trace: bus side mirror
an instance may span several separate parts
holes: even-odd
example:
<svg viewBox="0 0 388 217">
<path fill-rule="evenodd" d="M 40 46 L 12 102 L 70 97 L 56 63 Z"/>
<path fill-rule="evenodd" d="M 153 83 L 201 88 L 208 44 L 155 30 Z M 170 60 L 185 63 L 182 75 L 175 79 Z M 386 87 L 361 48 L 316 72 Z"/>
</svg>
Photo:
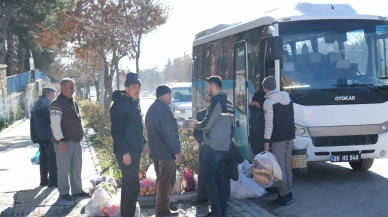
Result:
<svg viewBox="0 0 388 217">
<path fill-rule="evenodd" d="M 276 36 L 271 39 L 271 55 L 274 60 L 279 60 L 283 58 L 283 42 L 281 37 L 277 36 Z"/>
</svg>

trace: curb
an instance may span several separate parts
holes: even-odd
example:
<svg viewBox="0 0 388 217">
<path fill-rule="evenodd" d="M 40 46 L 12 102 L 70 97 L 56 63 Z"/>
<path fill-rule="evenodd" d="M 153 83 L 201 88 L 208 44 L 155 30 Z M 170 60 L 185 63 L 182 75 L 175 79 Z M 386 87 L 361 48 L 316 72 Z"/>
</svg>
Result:
<svg viewBox="0 0 388 217">
<path fill-rule="evenodd" d="M 95 169 L 96 173 L 99 175 L 102 170 L 97 157 L 94 149 L 93 144 L 90 140 L 89 136 L 91 135 L 87 134 L 85 137 L 86 142 L 89 149 Z"/>
<path fill-rule="evenodd" d="M 173 204 L 181 203 L 193 200 L 197 197 L 197 194 L 195 190 L 194 192 L 184 193 L 172 195 L 170 195 L 169 200 L 170 198 L 170 203 Z M 156 203 L 156 196 L 138 196 L 138 200 L 140 207 L 155 207 Z"/>
</svg>

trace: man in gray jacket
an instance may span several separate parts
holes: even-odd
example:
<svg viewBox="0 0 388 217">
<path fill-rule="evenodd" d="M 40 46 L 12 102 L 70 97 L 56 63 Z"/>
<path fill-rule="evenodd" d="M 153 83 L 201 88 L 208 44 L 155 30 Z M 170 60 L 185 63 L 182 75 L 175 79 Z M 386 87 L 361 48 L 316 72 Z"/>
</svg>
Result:
<svg viewBox="0 0 388 217">
<path fill-rule="evenodd" d="M 274 77 L 270 76 L 263 80 L 262 86 L 266 94 L 265 97 L 264 108 L 265 126 L 264 137 L 265 145 L 264 150 L 269 151 L 269 143 L 272 142 L 272 150 L 274 155 L 275 155 L 283 173 L 283 180 L 278 182 L 277 186 L 279 193 L 279 198 L 274 201 L 275 204 L 280 205 L 287 205 L 294 202 L 291 190 L 292 188 L 292 155 L 293 139 L 295 139 L 294 120 L 294 115 L 293 104 L 287 92 L 276 90 L 276 81 Z"/>
<path fill-rule="evenodd" d="M 210 105 L 203 121 L 199 122 L 195 120 L 190 121 L 190 126 L 203 131 L 204 140 L 203 143 L 203 163 L 207 165 L 203 172 L 207 189 L 211 202 L 211 212 L 206 216 L 227 216 L 226 207 L 227 196 L 225 191 L 226 185 L 224 177 L 224 160 L 230 146 L 230 138 L 231 128 L 234 118 L 234 109 L 233 105 L 227 96 L 227 92 L 221 92 L 222 84 L 222 79 L 218 76 L 212 76 L 206 79 L 207 83 L 206 90 L 210 96 L 212 96 Z"/>
</svg>

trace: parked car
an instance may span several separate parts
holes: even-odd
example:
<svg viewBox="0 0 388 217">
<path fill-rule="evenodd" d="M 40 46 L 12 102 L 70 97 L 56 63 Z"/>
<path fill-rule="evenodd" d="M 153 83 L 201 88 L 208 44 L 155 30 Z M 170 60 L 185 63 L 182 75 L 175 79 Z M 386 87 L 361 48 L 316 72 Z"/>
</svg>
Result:
<svg viewBox="0 0 388 217">
<path fill-rule="evenodd" d="M 141 95 L 139 96 L 142 97 L 149 97 L 149 92 L 147 91 L 142 91 Z"/>
<path fill-rule="evenodd" d="M 156 99 L 156 91 L 153 91 L 150 96 L 151 97 L 155 97 Z"/>
<path fill-rule="evenodd" d="M 180 83 L 167 83 L 166 85 L 170 86 L 172 90 L 172 101 L 171 105 L 170 105 L 174 113 L 174 116 L 179 119 L 184 127 L 188 127 L 188 120 L 192 118 L 192 86 L 190 82 L 182 82 Z"/>
</svg>

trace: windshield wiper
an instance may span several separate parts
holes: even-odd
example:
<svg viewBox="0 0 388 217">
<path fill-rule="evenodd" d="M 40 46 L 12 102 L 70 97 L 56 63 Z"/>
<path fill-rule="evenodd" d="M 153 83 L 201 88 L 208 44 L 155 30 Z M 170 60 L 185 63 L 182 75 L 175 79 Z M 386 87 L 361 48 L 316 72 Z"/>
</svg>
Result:
<svg viewBox="0 0 388 217">
<path fill-rule="evenodd" d="M 333 85 L 331 86 L 342 87 L 365 87 L 373 91 L 375 91 L 379 92 L 384 95 L 384 96 L 388 98 L 388 94 L 377 87 L 373 84 L 366 84 L 355 83 L 351 84 L 347 84 Z"/>
</svg>

